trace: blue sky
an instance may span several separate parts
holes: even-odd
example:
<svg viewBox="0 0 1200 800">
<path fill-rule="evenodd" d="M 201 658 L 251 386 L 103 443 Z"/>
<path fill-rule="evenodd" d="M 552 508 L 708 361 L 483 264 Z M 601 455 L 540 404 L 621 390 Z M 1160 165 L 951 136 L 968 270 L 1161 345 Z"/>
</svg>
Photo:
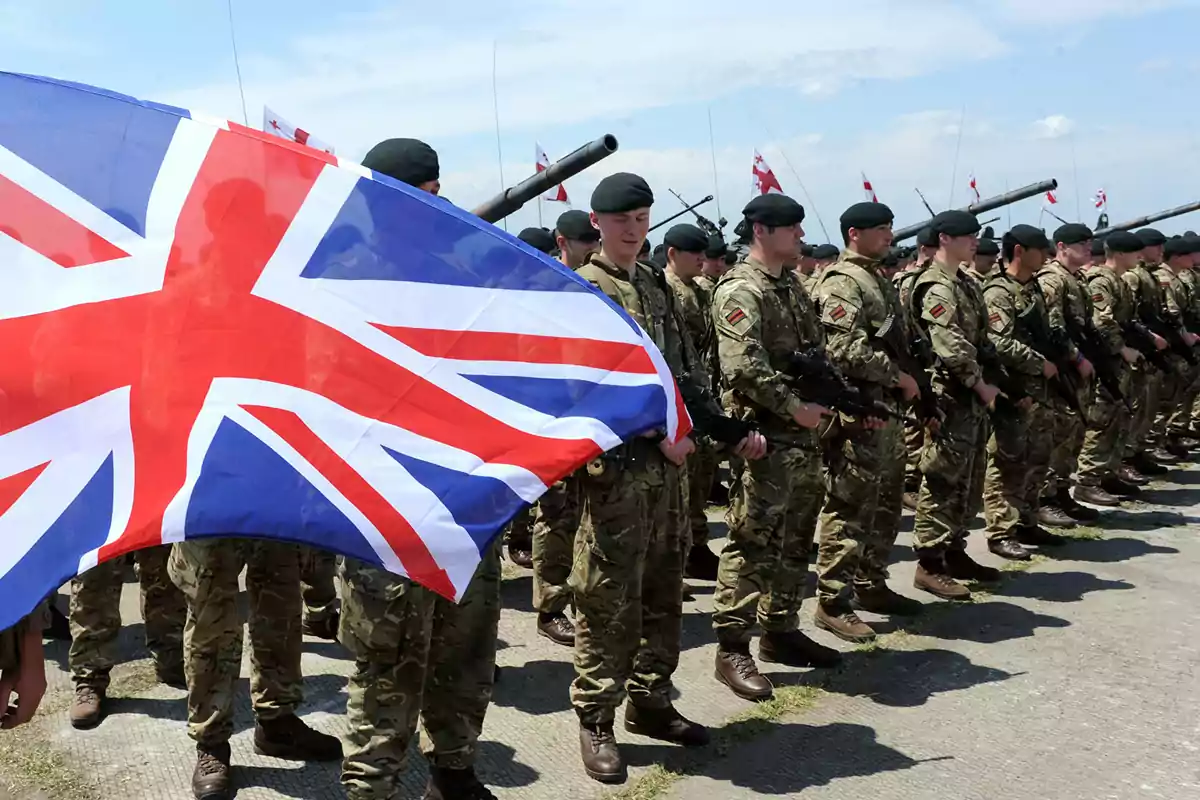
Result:
<svg viewBox="0 0 1200 800">
<path fill-rule="evenodd" d="M 311 0 L 232 0 L 250 121 L 260 125 L 263 103 L 356 159 L 381 138 L 403 134 L 425 138 L 442 154 L 444 194 L 468 208 L 500 189 L 491 83 L 494 46 L 504 177 L 511 184 L 532 171 L 535 139 L 555 158 L 606 132 L 618 136 L 622 150 L 566 185 L 577 207 L 585 207 L 594 182 L 610 172 L 629 169 L 645 175 L 658 195 L 657 218 L 680 210 L 668 187 L 696 199 L 718 190 L 723 215 L 732 218 L 750 196 L 750 159 L 755 147 L 763 153 L 782 185 L 810 209 L 809 241 L 824 241 L 813 206 L 834 238 L 840 210 L 862 198 L 860 170 L 904 225 L 927 217 L 912 187 L 919 186 L 936 209 L 969 201 L 968 174 L 975 173 L 984 196 L 1052 176 L 1060 181 L 1058 215 L 1094 223 L 1089 197 L 1103 186 L 1114 222 L 1200 199 L 1199 116 L 1194 90 L 1200 67 L 1193 34 L 1200 29 L 1200 2 L 1161 0 L 903 0 L 763 0 L 751 7 L 722 0 L 611 0 L 601 5 L 551 0 L 454 0 L 417 6 L 353 0 L 333 4 Z M 0 2 L 2 68 L 77 80 L 230 118 L 241 119 L 225 0 L 166 3 L 54 0 L 40 4 Z M 1011 222 L 1038 222 L 1042 203 L 1034 198 L 1011 208 Z M 1199 213 L 1160 224 L 1165 233 L 1200 227 Z M 513 230 L 538 221 L 533 204 L 508 221 Z M 715 180 L 707 117 L 711 110 L 717 165 Z M 547 203 L 542 209 L 547 225 L 563 208 Z"/>
</svg>

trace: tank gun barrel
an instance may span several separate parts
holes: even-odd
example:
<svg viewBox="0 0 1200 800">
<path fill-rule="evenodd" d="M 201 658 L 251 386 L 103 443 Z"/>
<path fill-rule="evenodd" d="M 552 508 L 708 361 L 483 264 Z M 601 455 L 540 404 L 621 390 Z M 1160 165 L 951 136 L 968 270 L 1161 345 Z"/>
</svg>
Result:
<svg viewBox="0 0 1200 800">
<path fill-rule="evenodd" d="M 1048 179 L 1013 190 L 996 196 L 983 199 L 960 210 L 977 215 L 1056 189 L 1059 183 L 1054 179 Z M 927 220 L 921 223 L 905 227 L 895 231 L 893 235 L 893 241 L 901 241 L 917 235 L 921 230 L 929 225 L 932 220 Z"/>
<path fill-rule="evenodd" d="M 1095 236 L 1100 237 L 1116 231 L 1125 231 L 1135 228 L 1140 228 L 1155 222 L 1200 210 L 1200 201 L 1179 206 L 1171 209 L 1114 225 L 1095 231 Z"/>
<path fill-rule="evenodd" d="M 615 136 L 607 134 L 573 151 L 544 170 L 538 172 L 516 185 L 495 196 L 473 210 L 473 214 L 490 223 L 495 223 L 514 213 L 526 203 L 612 154 L 618 149 L 618 142 Z"/>
</svg>

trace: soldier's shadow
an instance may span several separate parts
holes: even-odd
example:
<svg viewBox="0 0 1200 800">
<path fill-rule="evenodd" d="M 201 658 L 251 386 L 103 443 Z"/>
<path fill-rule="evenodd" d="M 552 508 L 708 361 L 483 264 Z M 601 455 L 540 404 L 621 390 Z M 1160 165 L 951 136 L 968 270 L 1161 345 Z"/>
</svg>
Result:
<svg viewBox="0 0 1200 800">
<path fill-rule="evenodd" d="M 1144 489 L 1138 499 L 1151 505 L 1168 506 L 1193 506 L 1200 502 L 1200 488 L 1195 487 L 1189 488 L 1163 488 L 1156 487 Z"/>
<path fill-rule="evenodd" d="M 492 702 L 498 706 L 512 708 L 527 714 L 538 716 L 566 711 L 571 708 L 570 695 L 570 685 L 576 673 L 572 662 L 569 657 L 564 660 L 540 660 L 530 661 L 519 667 L 505 667 L 503 680 L 494 687 Z"/>
<path fill-rule="evenodd" d="M 534 611 L 532 599 L 532 574 L 527 571 L 520 575 L 504 579 L 501 585 L 501 601 L 503 609 L 521 612 L 530 613 Z"/>
<path fill-rule="evenodd" d="M 1097 523 L 1100 527 L 1118 529 L 1123 531 L 1146 532 L 1166 530 L 1196 522 L 1200 522 L 1199 518 L 1177 512 L 1148 509 L 1140 510 L 1126 510 L 1122 509 L 1109 512 Z"/>
<path fill-rule="evenodd" d="M 969 641 L 986 644 L 993 644 L 1033 636 L 1038 628 L 1063 628 L 1072 625 L 1069 621 L 1058 617 L 1040 614 L 1011 603 L 995 601 L 988 601 L 960 605 L 949 608 L 944 612 L 929 614 L 913 626 L 913 633 L 940 639 Z"/>
<path fill-rule="evenodd" d="M 249 790 L 260 789 L 269 790 L 272 795 L 303 800 L 329 800 L 345 797 L 340 784 L 340 763 L 290 762 L 295 766 L 265 766 L 233 764 L 231 777 L 235 787 L 234 798 L 246 792 L 244 796 L 257 793 Z"/>
<path fill-rule="evenodd" d="M 1034 599 L 1052 602 L 1080 602 L 1088 592 L 1111 590 L 1127 590 L 1135 588 L 1133 584 L 1119 580 L 1105 580 L 1086 572 L 1070 571 L 1053 573 L 1043 572 L 1015 573 L 1000 587 L 995 590 L 996 595 Z"/>
<path fill-rule="evenodd" d="M 1073 540 L 1061 549 L 1063 556 L 1071 560 L 1098 563 L 1115 563 L 1155 554 L 1178 554 L 1178 549 L 1168 546 L 1152 544 L 1143 540 L 1129 537 L 1116 537 L 1093 540 Z"/>
</svg>

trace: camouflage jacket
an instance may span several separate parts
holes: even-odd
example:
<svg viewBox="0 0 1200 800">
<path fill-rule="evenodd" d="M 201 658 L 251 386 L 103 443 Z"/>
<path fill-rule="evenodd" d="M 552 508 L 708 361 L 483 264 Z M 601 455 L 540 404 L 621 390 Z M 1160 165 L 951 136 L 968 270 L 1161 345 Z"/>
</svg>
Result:
<svg viewBox="0 0 1200 800">
<path fill-rule="evenodd" d="M 708 275 L 702 274 L 697 277 L 692 282 L 706 313 L 710 312 L 713 299 L 718 281 Z"/>
<path fill-rule="evenodd" d="M 1046 384 L 1043 378 L 1044 357 L 1034 349 L 1034 342 L 1019 321 L 1027 314 L 1039 315 L 1042 330 L 1048 330 L 1049 323 L 1044 301 L 1036 280 L 1031 278 L 1028 283 L 1022 283 L 1005 271 L 999 271 L 988 278 L 983 290 L 988 313 L 989 336 L 1003 365 L 1010 374 L 1022 376 L 1022 387 L 1038 401 L 1046 400 Z"/>
<path fill-rule="evenodd" d="M 1142 311 L 1146 310 L 1161 317 L 1163 313 L 1163 298 L 1159 282 L 1153 271 L 1158 265 L 1152 267 L 1144 262 L 1139 261 L 1137 265 L 1123 274 L 1122 278 L 1129 290 L 1133 304 L 1135 317 L 1140 317 Z"/>
<path fill-rule="evenodd" d="M 783 268 L 774 272 L 753 258 L 746 258 L 723 276 L 716 290 L 712 311 L 725 404 L 732 414 L 741 418 L 754 417 L 762 421 L 795 427 L 791 417 L 804 403 L 784 378 L 789 357 L 796 352 L 824 346 L 823 331 L 811 299 L 796 280 L 793 271 Z"/>
<path fill-rule="evenodd" d="M 667 269 L 666 274 L 667 281 L 673 293 L 682 319 L 700 359 L 700 365 L 708 380 L 706 384 L 710 386 L 715 364 L 712 322 L 708 306 L 693 281 L 686 281 Z"/>
<path fill-rule="evenodd" d="M 1175 273 L 1169 266 L 1163 263 L 1152 273 L 1159 285 L 1162 302 L 1160 308 L 1163 318 L 1172 326 L 1181 330 L 1186 329 L 1185 315 L 1189 311 L 1190 299 L 1187 286 L 1183 282 L 1180 275 Z"/>
<path fill-rule="evenodd" d="M 957 393 L 963 388 L 972 389 L 982 376 L 977 354 L 980 348 L 989 346 L 987 330 L 988 314 L 979 288 L 973 279 L 957 268 L 934 261 L 915 279 L 911 299 L 914 318 L 927 333 L 934 352 L 943 367 L 935 376 L 935 387 L 946 393 Z"/>
<path fill-rule="evenodd" d="M 1200 281 L 1194 268 L 1179 273 L 1178 277 L 1183 288 L 1182 290 L 1187 302 L 1185 316 L 1185 324 L 1189 331 L 1194 333 L 1200 330 Z"/>
<path fill-rule="evenodd" d="M 1092 306 L 1092 318 L 1093 326 L 1107 344 L 1112 355 L 1117 355 L 1125 345 L 1123 330 L 1134 318 L 1135 312 L 1133 300 L 1127 282 L 1110 267 L 1106 265 L 1092 266 L 1086 273 L 1087 288 Z"/>
<path fill-rule="evenodd" d="M 892 283 L 879 273 L 879 262 L 844 250 L 838 261 L 823 270 L 814 295 L 827 338 L 827 350 L 829 357 L 847 377 L 892 388 L 899 382 L 900 369 L 883 348 L 875 334 L 889 324 L 906 326 L 900 307 L 898 294 Z"/>
<path fill-rule="evenodd" d="M 1082 281 L 1082 272 L 1078 275 L 1071 273 L 1068 268 L 1057 260 L 1052 260 L 1037 273 L 1036 277 L 1046 303 L 1046 308 L 1051 328 L 1072 331 L 1082 331 L 1089 323 L 1092 315 L 1090 297 Z M 1078 358 L 1077 343 L 1071 340 L 1070 352 L 1071 358 Z"/>
</svg>

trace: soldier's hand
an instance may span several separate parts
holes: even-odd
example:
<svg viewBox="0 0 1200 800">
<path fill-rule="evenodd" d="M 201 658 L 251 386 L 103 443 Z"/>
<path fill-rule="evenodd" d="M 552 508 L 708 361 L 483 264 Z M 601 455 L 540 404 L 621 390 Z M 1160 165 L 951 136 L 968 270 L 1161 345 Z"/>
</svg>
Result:
<svg viewBox="0 0 1200 800">
<path fill-rule="evenodd" d="M 1080 376 L 1086 380 L 1091 379 L 1095 373 L 1094 367 L 1090 361 L 1087 358 L 1081 357 L 1076 364 L 1076 369 Z"/>
<path fill-rule="evenodd" d="M 765 456 L 767 449 L 767 442 L 765 437 L 760 433 L 756 431 L 752 431 L 740 442 L 734 450 L 734 454 L 743 458 L 750 460 L 758 460 Z"/>
<path fill-rule="evenodd" d="M 820 426 L 823 417 L 830 416 L 832 412 L 828 408 L 816 404 L 804 403 L 793 413 L 793 419 L 799 426 L 809 429 L 815 429 Z"/>
<path fill-rule="evenodd" d="M 1043 374 L 1045 378 L 1052 379 L 1058 375 L 1058 369 L 1056 365 L 1048 360 L 1044 360 L 1043 367 Z"/>
<path fill-rule="evenodd" d="M 683 466 L 688 456 L 695 451 L 695 446 L 693 440 L 689 437 L 685 437 L 674 443 L 671 443 L 665 439 L 658 444 L 660 450 L 667 459 L 677 466 Z"/>
<path fill-rule="evenodd" d="M 1165 339 L 1159 335 L 1154 333 L 1151 333 L 1156 348 L 1160 351 L 1165 350 L 1168 346 L 1168 345 Z"/>
<path fill-rule="evenodd" d="M 1142 354 L 1138 351 L 1129 347 L 1121 347 L 1121 355 L 1124 361 L 1129 364 L 1135 364 L 1142 358 Z"/>
<path fill-rule="evenodd" d="M 906 372 L 901 372 L 898 387 L 901 390 L 903 398 L 906 402 L 910 402 L 916 399 L 920 396 L 919 386 L 914 378 Z"/>
<path fill-rule="evenodd" d="M 974 390 L 982 403 L 989 408 L 993 408 L 996 400 L 1000 393 L 1000 389 L 982 380 L 978 380 L 974 386 Z"/>
</svg>

